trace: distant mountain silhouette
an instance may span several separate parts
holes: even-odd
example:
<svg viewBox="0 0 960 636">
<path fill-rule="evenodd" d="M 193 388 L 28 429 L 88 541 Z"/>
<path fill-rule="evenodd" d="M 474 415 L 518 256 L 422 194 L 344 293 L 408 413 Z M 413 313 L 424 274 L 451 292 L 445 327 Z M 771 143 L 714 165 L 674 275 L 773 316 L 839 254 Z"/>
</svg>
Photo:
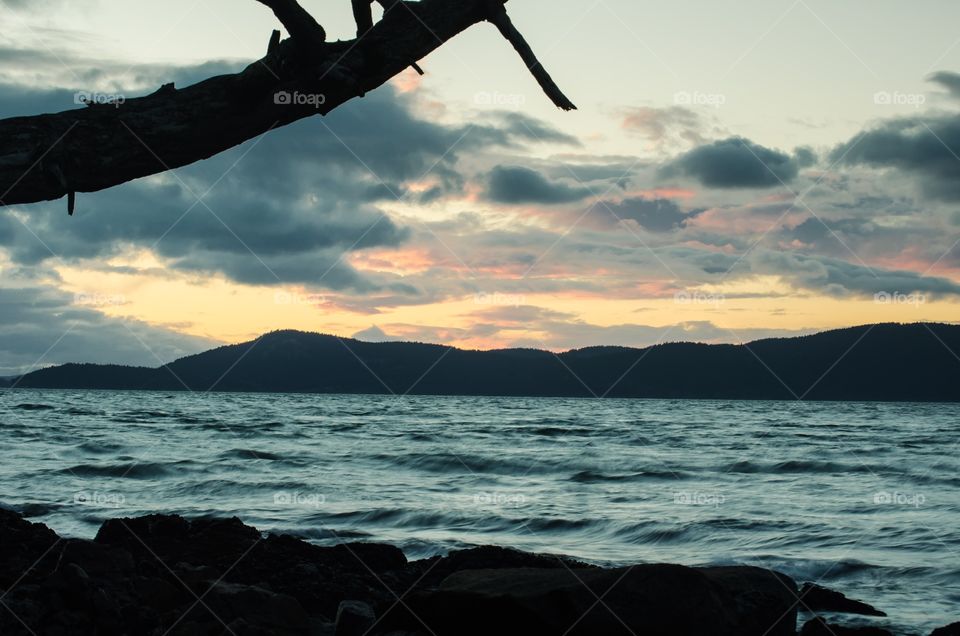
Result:
<svg viewBox="0 0 960 636">
<path fill-rule="evenodd" d="M 759 340 L 745 345 L 663 344 L 641 349 L 621 347 L 594 347 L 557 354 L 531 349 L 471 351 L 430 344 L 390 342 L 372 343 L 296 331 L 275 331 L 250 342 L 226 346 L 181 359 L 156 369 L 92 364 L 69 364 L 32 372 L 19 379 L 19 388 L 132 389 L 216 391 L 535 396 L 761 399 L 960 401 L 960 326 L 941 324 L 878 324 L 830 331 L 803 337 Z"/>
</svg>

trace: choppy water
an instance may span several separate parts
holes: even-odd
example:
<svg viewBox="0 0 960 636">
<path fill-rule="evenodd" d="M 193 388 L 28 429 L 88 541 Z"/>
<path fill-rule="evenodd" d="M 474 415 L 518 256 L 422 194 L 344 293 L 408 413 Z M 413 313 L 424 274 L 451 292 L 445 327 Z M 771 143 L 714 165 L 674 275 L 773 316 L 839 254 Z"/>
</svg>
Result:
<svg viewBox="0 0 960 636">
<path fill-rule="evenodd" d="M 904 634 L 920 634 L 960 618 L 960 405 L 693 401 L 151 393 L 13 390 L 0 392 L 0 500 L 68 536 L 92 537 L 103 519 L 151 512 L 234 515 L 262 529 L 291 532 L 320 543 L 359 540 L 394 542 L 415 558 L 473 544 L 496 544 L 570 555 L 603 564 L 667 561 L 690 564 L 747 563 L 779 568 L 801 580 L 815 580 L 882 607 L 892 618 L 874 623 Z"/>
</svg>

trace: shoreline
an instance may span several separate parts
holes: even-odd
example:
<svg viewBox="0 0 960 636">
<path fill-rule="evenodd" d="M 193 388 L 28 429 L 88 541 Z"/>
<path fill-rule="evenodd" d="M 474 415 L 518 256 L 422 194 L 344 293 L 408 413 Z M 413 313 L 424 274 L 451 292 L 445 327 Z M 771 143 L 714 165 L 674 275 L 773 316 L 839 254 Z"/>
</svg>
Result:
<svg viewBox="0 0 960 636">
<path fill-rule="evenodd" d="M 452 551 L 448 555 L 410 561 L 395 545 L 358 542 L 322 547 L 289 535 L 265 534 L 234 517 L 186 519 L 172 514 L 112 519 L 104 522 L 94 540 L 62 538 L 45 525 L 31 522 L 12 511 L 0 508 L 0 583 L 5 591 L 0 628 L 3 634 L 234 634 L 416 636 L 511 634 L 612 634 L 750 636 L 885 634 L 882 611 L 820 586 L 799 583 L 783 573 L 752 566 L 700 567 L 648 563 L 610 569 L 559 556 L 488 546 Z M 935 636 L 960 634 L 959 624 L 934 631 Z"/>
</svg>

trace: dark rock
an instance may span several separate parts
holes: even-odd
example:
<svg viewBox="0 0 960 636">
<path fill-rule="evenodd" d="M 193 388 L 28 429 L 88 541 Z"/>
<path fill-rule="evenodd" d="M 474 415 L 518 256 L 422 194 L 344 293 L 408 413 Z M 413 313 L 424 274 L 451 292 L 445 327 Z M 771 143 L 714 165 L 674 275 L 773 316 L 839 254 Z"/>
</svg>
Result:
<svg viewBox="0 0 960 636">
<path fill-rule="evenodd" d="M 572 569 L 589 569 L 595 566 L 561 556 L 525 553 L 514 549 L 494 546 L 480 546 L 472 548 L 452 551 L 444 557 L 434 557 L 411 563 L 408 569 L 418 573 L 416 579 L 419 587 L 435 587 L 452 574 L 464 570 L 499 569 L 514 568 L 557 569 L 565 568 Z"/>
<path fill-rule="evenodd" d="M 339 606 L 336 618 L 335 636 L 363 636 L 371 631 L 376 621 L 374 610 L 366 603 L 361 601 L 342 601 Z"/>
<path fill-rule="evenodd" d="M 45 525 L 27 521 L 14 511 L 0 508 L 0 588 L 6 590 L 18 581 L 22 583 L 25 578 L 32 579 L 50 571 L 55 567 L 57 552 L 54 548 L 60 541 L 59 537 Z"/>
<path fill-rule="evenodd" d="M 886 617 L 887 614 L 866 603 L 848 598 L 843 594 L 815 584 L 807 583 L 802 587 L 799 596 L 802 606 L 813 612 L 822 611 L 865 615 L 869 616 Z"/>
<path fill-rule="evenodd" d="M 947 626 L 939 628 L 935 630 L 931 633 L 931 636 L 960 636 L 960 622 L 956 622 Z"/>
<path fill-rule="evenodd" d="M 647 636 L 675 636 L 710 634 L 714 636 L 795 636 L 796 619 L 796 585 L 786 576 L 754 567 L 695 568 L 673 565 L 640 565 L 621 569 L 594 569 L 540 568 L 461 571 L 447 578 L 436 593 L 419 593 L 383 619 L 386 628 L 418 631 L 424 627 L 437 636 L 464 636 L 498 634 L 524 634 L 581 636 L 643 634 Z"/>
<path fill-rule="evenodd" d="M 308 634 L 309 620 L 307 614 L 297 600 L 289 596 L 268 591 L 259 587 L 219 582 L 203 598 L 203 604 L 220 620 L 225 622 L 239 618 L 245 623 L 236 634 Z"/>
<path fill-rule="evenodd" d="M 151 515 L 137 518 L 124 518 L 108 520 L 101 527 L 95 539 L 96 543 L 125 549 L 142 560 L 159 561 L 158 565 L 183 561 L 188 563 L 228 567 L 234 563 L 261 538 L 259 531 L 243 524 L 238 518 L 222 519 L 201 518 L 189 521 L 180 516 Z"/>
<path fill-rule="evenodd" d="M 632 634 L 683 636 L 689 634 L 719 636 L 794 636 L 798 594 L 793 580 L 774 572 L 753 567 L 693 568 L 671 565 L 645 565 L 616 569 L 599 568 L 559 556 L 537 555 L 488 546 L 456 551 L 444 556 L 409 563 L 397 547 L 364 542 L 323 548 L 289 535 L 265 535 L 235 519 L 196 519 L 159 515 L 105 522 L 94 541 L 62 540 L 44 525 L 27 522 L 14 513 L 0 509 L 0 581 L 6 582 L 0 617 L 0 634 L 48 636 L 63 634 L 203 636 L 233 632 L 236 636 L 345 636 L 369 632 L 370 636 L 494 636 L 567 634 L 571 636 Z M 836 596 L 808 588 L 805 603 L 836 604 Z"/>
<path fill-rule="evenodd" d="M 401 549 L 391 545 L 368 543 L 345 543 L 331 548 L 333 555 L 345 562 L 356 560 L 365 567 L 376 573 L 402 569 L 407 565 L 407 559 Z"/>
<path fill-rule="evenodd" d="M 816 617 L 805 623 L 798 636 L 894 636 L 892 632 L 878 627 L 846 627 L 828 623 L 821 617 Z"/>
<path fill-rule="evenodd" d="M 133 582 L 133 589 L 136 596 L 149 602 L 151 606 L 161 613 L 169 612 L 187 603 L 192 602 L 193 598 L 182 586 L 178 586 L 163 578 L 149 577 L 138 577 Z"/>
</svg>

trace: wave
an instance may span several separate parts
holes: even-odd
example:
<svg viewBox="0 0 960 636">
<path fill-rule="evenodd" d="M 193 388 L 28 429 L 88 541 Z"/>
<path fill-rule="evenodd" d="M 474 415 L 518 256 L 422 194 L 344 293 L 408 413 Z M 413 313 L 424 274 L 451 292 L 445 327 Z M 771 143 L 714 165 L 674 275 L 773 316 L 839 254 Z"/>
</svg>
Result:
<svg viewBox="0 0 960 636">
<path fill-rule="evenodd" d="M 277 461 L 289 461 L 289 459 L 279 455 L 265 451 L 261 451 L 250 449 L 237 448 L 219 453 L 218 458 L 222 459 L 241 459 L 254 460 Z"/>
<path fill-rule="evenodd" d="M 23 403 L 12 406 L 14 408 L 29 411 L 35 411 L 54 410 L 57 408 L 51 405 L 34 403 Z"/>
<path fill-rule="evenodd" d="M 4 509 L 14 511 L 27 518 L 42 517 L 53 513 L 63 508 L 62 504 L 51 502 L 28 502 L 16 504 L 6 504 L 0 501 L 0 509 Z"/>
<path fill-rule="evenodd" d="M 877 474 L 890 471 L 885 467 L 856 463 L 844 463 L 816 460 L 791 460 L 773 463 L 761 463 L 748 460 L 741 460 L 725 466 L 718 466 L 712 469 L 720 473 L 741 473 L 750 474 L 761 473 L 765 474 L 786 473 L 864 473 Z"/>
<path fill-rule="evenodd" d="M 181 472 L 184 466 L 195 463 L 188 460 L 165 463 L 147 462 L 130 462 L 107 464 L 81 464 L 55 471 L 62 474 L 68 474 L 80 477 L 110 477 L 136 479 L 144 479 L 169 476 Z"/>
<path fill-rule="evenodd" d="M 129 447 L 121 443 L 102 441 L 88 441 L 77 445 L 72 450 L 77 454 L 114 455 L 128 449 Z"/>
<path fill-rule="evenodd" d="M 573 474 L 569 479 L 578 483 L 600 483 L 604 482 L 637 481 L 645 479 L 653 479 L 657 480 L 662 479 L 672 480 L 685 479 L 689 477 L 689 473 L 682 471 L 658 470 L 647 470 L 631 473 L 608 473 L 591 470 L 582 470 Z"/>
<path fill-rule="evenodd" d="M 544 467 L 535 459 L 521 461 L 460 453 L 443 453 L 439 454 L 421 453 L 409 453 L 402 455 L 397 455 L 380 453 L 368 456 L 372 460 L 427 472 L 444 474 L 453 473 L 484 473 L 510 475 L 528 475 L 544 472 Z"/>
<path fill-rule="evenodd" d="M 64 410 L 65 414 L 73 416 L 101 416 L 105 415 L 105 411 L 99 410 L 89 409 L 77 407 L 70 407 Z"/>
</svg>

